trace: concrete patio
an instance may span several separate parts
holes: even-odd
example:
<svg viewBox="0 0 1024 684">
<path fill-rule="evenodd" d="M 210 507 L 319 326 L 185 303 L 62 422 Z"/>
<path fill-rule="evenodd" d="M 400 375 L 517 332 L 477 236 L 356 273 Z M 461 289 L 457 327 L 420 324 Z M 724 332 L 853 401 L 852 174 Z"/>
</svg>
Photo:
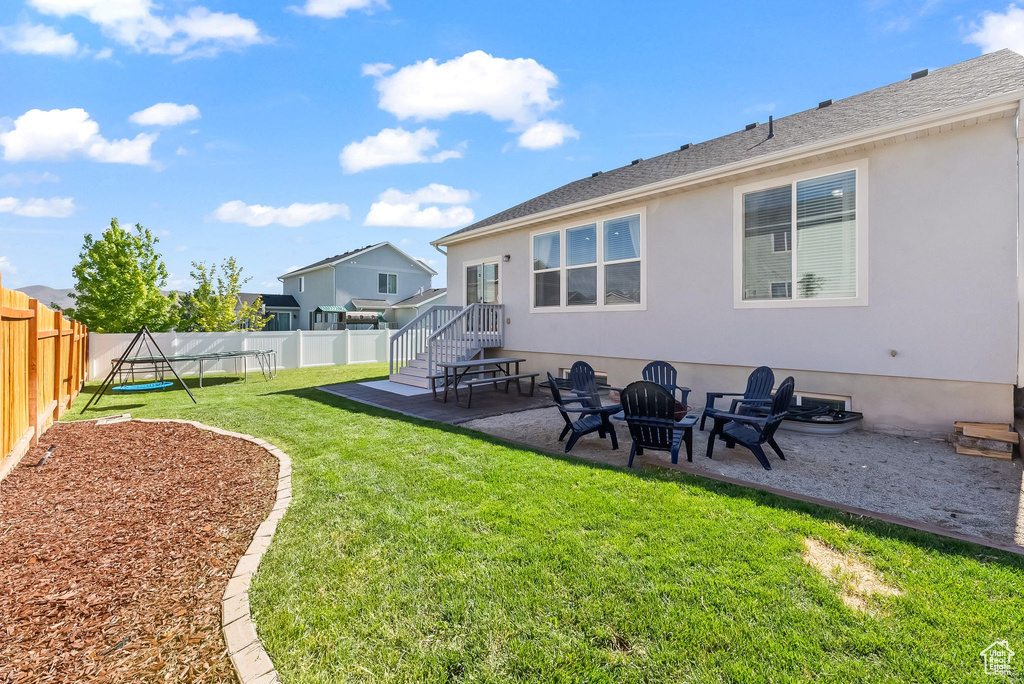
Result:
<svg viewBox="0 0 1024 684">
<path fill-rule="evenodd" d="M 672 465 L 668 453 L 649 451 L 638 457 L 634 467 L 664 467 L 760 489 L 946 535 L 978 541 L 1024 553 L 1024 501 L 1022 497 L 1022 459 L 1006 461 L 955 454 L 952 446 L 943 440 L 906 437 L 857 430 L 829 438 L 781 430 L 776 437 L 788 456 L 784 462 L 768 451 L 773 470 L 763 470 L 750 452 L 740 447 L 731 450 L 717 443 L 713 459 L 706 458 L 707 432 L 693 431 L 693 463 L 688 463 L 681 452 L 679 465 Z M 451 396 L 446 404 L 433 400 L 428 390 L 419 390 L 384 381 L 330 385 L 320 390 L 369 405 L 421 419 L 461 426 L 551 453 L 563 453 L 564 445 L 557 440 L 564 423 L 552 404 L 548 390 L 539 384 L 533 397 L 520 397 L 513 388 L 508 394 L 486 388 L 475 394 L 472 409 L 457 406 Z M 609 441 L 594 434 L 583 437 L 570 453 L 573 457 L 604 464 L 626 467 L 630 445 L 627 424 L 615 420 L 620 447 L 613 452 Z"/>
<path fill-rule="evenodd" d="M 695 429 L 693 435 L 693 462 L 688 464 L 681 450 L 679 465 L 671 465 L 669 453 L 647 451 L 636 459 L 634 467 L 652 466 L 674 468 L 691 473 L 752 486 L 848 509 L 861 509 L 865 514 L 906 520 L 938 533 L 978 537 L 1002 545 L 1017 545 L 1018 553 L 1024 551 L 1024 502 L 1021 495 L 1023 469 L 1020 459 L 1009 461 L 958 455 L 947 441 L 895 436 L 858 430 L 827 438 L 781 430 L 776 437 L 788 457 L 784 462 L 769 450 L 772 471 L 763 470 L 750 452 L 738 446 L 730 451 L 720 442 L 715 445 L 713 460 L 706 457 L 707 433 Z M 562 453 L 564 446 L 557 438 L 564 424 L 556 409 L 546 408 L 479 419 L 464 423 L 465 427 L 550 452 Z M 612 451 L 610 441 L 593 434 L 583 437 L 570 453 L 574 457 L 617 466 L 626 466 L 631 442 L 626 424 L 615 421 L 620 449 Z"/>
</svg>

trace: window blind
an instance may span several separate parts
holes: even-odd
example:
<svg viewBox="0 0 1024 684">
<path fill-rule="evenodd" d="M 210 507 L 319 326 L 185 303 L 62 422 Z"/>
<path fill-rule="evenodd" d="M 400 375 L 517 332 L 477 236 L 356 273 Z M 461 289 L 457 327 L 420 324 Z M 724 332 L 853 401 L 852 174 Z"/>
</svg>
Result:
<svg viewBox="0 0 1024 684">
<path fill-rule="evenodd" d="M 792 252 L 775 247 L 791 244 L 792 202 L 792 186 L 785 186 L 744 195 L 743 221 L 744 237 L 743 244 L 744 258 L 743 281 L 744 300 L 779 298 L 792 280 Z"/>
<path fill-rule="evenodd" d="M 796 184 L 797 205 L 797 277 L 796 292 L 798 298 L 847 298 L 856 296 L 856 171 L 850 171 L 800 182 Z"/>
</svg>

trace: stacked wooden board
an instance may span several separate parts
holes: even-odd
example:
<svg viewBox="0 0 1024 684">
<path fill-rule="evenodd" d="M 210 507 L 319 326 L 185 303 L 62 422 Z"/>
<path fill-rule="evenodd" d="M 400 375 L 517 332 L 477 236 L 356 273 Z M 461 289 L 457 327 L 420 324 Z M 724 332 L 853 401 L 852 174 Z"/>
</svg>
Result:
<svg viewBox="0 0 1024 684">
<path fill-rule="evenodd" d="M 1014 448 L 1019 442 L 1019 435 L 1012 426 L 1002 423 L 980 423 L 959 421 L 954 424 L 954 432 L 949 439 L 954 445 L 956 453 L 960 454 L 1010 460 L 1014 457 Z"/>
</svg>

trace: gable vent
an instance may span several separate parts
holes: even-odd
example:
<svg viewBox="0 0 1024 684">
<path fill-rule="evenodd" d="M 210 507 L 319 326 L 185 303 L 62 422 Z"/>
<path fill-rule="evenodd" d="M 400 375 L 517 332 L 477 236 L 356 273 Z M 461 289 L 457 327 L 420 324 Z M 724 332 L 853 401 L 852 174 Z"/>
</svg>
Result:
<svg viewBox="0 0 1024 684">
<path fill-rule="evenodd" d="M 640 162 L 644 160 L 641 158 L 640 158 L 633 160 L 631 163 L 631 165 L 636 165 L 640 163 Z"/>
<path fill-rule="evenodd" d="M 833 100 L 832 99 L 828 99 L 818 103 L 818 109 L 823 109 L 832 105 L 833 104 Z"/>
<path fill-rule="evenodd" d="M 927 68 L 922 70 L 918 71 L 911 74 L 910 79 L 911 81 L 919 79 L 924 77 L 928 75 L 929 71 Z"/>
<path fill-rule="evenodd" d="M 690 142 L 685 144 L 681 145 L 679 149 L 682 150 L 686 150 L 690 148 L 691 146 Z"/>
<path fill-rule="evenodd" d="M 748 131 L 752 130 L 756 128 L 758 124 L 756 123 L 757 122 L 746 125 L 745 130 Z"/>
</svg>

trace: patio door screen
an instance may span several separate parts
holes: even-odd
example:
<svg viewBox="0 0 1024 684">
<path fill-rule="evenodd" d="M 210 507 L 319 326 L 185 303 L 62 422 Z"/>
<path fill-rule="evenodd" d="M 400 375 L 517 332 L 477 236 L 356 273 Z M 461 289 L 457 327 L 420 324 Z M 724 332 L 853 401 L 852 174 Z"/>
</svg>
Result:
<svg viewBox="0 0 1024 684">
<path fill-rule="evenodd" d="M 466 266 L 466 305 L 477 303 L 490 304 L 498 303 L 499 281 L 499 267 L 497 261 Z"/>
</svg>

